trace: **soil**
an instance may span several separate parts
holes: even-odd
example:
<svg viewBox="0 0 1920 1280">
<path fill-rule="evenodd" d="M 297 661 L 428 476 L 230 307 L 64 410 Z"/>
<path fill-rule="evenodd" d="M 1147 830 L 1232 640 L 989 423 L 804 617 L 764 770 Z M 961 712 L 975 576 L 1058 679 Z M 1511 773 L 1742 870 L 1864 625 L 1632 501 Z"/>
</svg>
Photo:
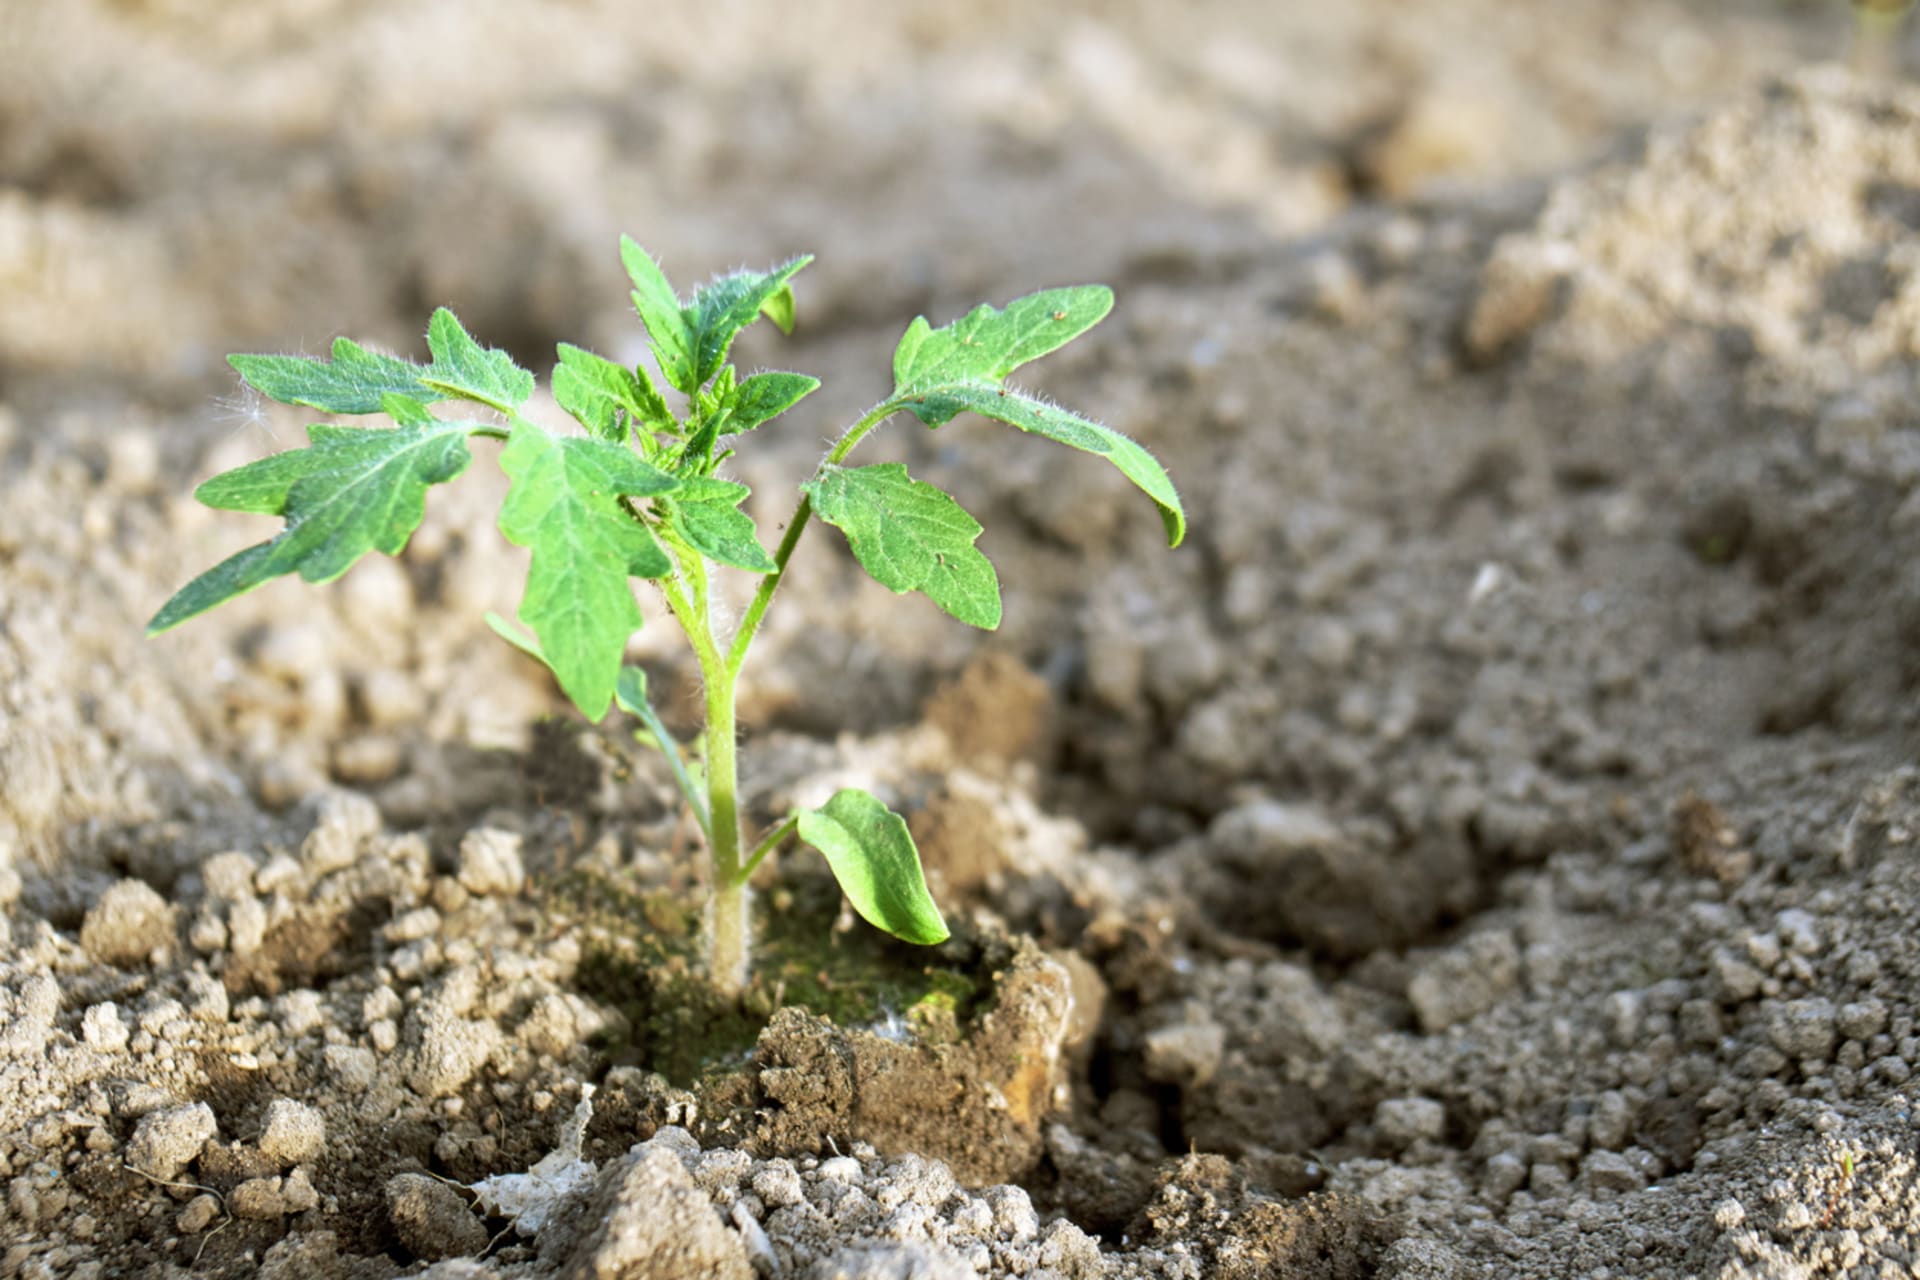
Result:
<svg viewBox="0 0 1920 1280">
<path fill-rule="evenodd" d="M 0 0 L 0 1274 L 12 1276 L 613 1277 L 1887 1276 L 1920 1274 L 1920 700 L 1920 89 L 1842 68 L 1850 20 L 1840 4 L 1454 0 L 1431 5 L 741 3 L 645 13 L 614 3 Z M 840 906 L 817 859 L 788 853 L 761 873 L 772 946 L 746 1019 L 699 1004 L 686 953 L 696 840 L 664 767 L 615 722 L 587 727 L 479 615 L 513 610 L 523 561 L 491 528 L 503 482 L 484 465 L 435 495 L 412 546 L 320 590 L 284 580 L 154 642 L 140 627 L 184 576 L 264 532 L 191 501 L 197 479 L 294 441 L 308 418 L 237 390 L 227 350 L 319 351 L 339 332 L 411 352 L 434 304 L 544 372 L 559 338 L 639 358 L 613 245 L 629 231 L 682 279 L 811 250 L 795 339 L 750 333 L 741 359 L 819 373 L 827 387 L 737 466 L 769 531 L 824 440 L 880 392 L 903 323 L 1078 279 L 1113 283 L 1117 316 L 1031 380 L 1148 443 L 1183 487 L 1193 535 L 1168 554 L 1151 509 L 1104 467 L 972 419 L 879 442 L 979 515 L 1007 594 L 1004 628 L 984 637 L 865 580 L 831 536 L 810 536 L 758 646 L 742 708 L 753 819 L 865 784 L 908 813 L 958 941 L 928 954 L 883 943 Z M 633 645 L 683 729 L 695 711 L 689 662 L 654 624 Z"/>
</svg>

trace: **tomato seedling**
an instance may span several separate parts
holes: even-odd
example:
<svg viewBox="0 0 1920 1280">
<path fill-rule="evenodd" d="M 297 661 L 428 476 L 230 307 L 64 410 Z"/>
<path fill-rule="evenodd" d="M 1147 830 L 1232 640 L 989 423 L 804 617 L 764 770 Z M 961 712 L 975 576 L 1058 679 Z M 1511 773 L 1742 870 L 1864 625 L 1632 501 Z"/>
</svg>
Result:
<svg viewBox="0 0 1920 1280">
<path fill-rule="evenodd" d="M 962 623 L 993 630 L 1002 616 L 996 570 L 974 544 L 982 528 L 951 496 L 893 463 L 850 467 L 848 457 L 877 426 L 903 412 L 934 429 L 969 411 L 1107 459 L 1158 505 L 1170 547 L 1183 540 L 1184 511 L 1164 468 L 1127 436 L 1005 385 L 1009 373 L 1086 332 L 1111 310 L 1111 290 L 1095 285 L 1040 291 L 998 310 L 984 305 L 942 328 L 916 318 L 895 348 L 893 392 L 846 429 L 799 490 L 798 506 L 771 556 L 740 506 L 749 489 L 717 474 L 734 452 L 719 447 L 784 415 L 820 384 L 791 371 L 739 375 L 728 358 L 735 335 L 764 315 L 790 334 L 796 311 L 791 280 L 811 259 L 724 276 L 680 300 L 655 262 L 633 239 L 622 238 L 622 257 L 661 378 L 682 398 L 677 413 L 650 373 L 562 343 L 551 394 L 585 433 L 557 433 L 523 415 L 536 381 L 504 352 L 482 347 L 444 307 L 430 319 L 426 365 L 336 340 L 330 358 L 236 354 L 229 359 L 247 383 L 271 399 L 336 415 L 386 415 L 392 426 L 311 425 L 308 445 L 212 477 L 195 494 L 212 508 L 284 517 L 284 529 L 196 577 L 162 606 L 147 628 L 156 635 L 283 574 L 318 583 L 337 578 L 370 549 L 397 555 L 423 519 L 426 490 L 464 472 L 474 437 L 504 442 L 497 459 L 511 482 L 497 521 L 506 540 L 532 553 L 517 625 L 489 614 L 494 629 L 550 669 L 563 692 L 589 720 L 600 721 L 615 704 L 639 718 L 669 761 L 711 852 L 706 962 L 715 985 L 737 992 L 749 968 L 748 879 L 790 834 L 821 852 L 857 912 L 872 924 L 911 943 L 937 944 L 950 933 L 928 891 L 907 823 L 868 792 L 850 788 L 777 824 L 750 846 L 741 840 L 734 695 L 754 638 L 813 516 L 840 529 L 866 572 L 897 594 L 918 590 Z M 650 580 L 690 643 L 705 686 L 702 768 L 693 771 L 647 700 L 641 669 L 624 664 L 626 643 L 643 622 L 631 580 Z M 722 568 L 759 575 L 757 592 L 731 631 L 719 626 L 712 584 Z M 449 400 L 484 416 L 436 415 L 429 406 Z"/>
</svg>

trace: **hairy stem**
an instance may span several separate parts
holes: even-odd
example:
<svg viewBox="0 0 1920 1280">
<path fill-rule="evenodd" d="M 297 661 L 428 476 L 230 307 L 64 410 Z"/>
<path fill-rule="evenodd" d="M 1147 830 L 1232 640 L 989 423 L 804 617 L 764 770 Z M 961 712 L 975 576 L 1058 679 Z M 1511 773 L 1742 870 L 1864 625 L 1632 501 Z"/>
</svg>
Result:
<svg viewBox="0 0 1920 1280">
<path fill-rule="evenodd" d="M 737 994 L 745 985 L 749 967 L 750 927 L 747 890 L 741 868 L 741 839 L 738 806 L 735 682 L 713 638 L 710 618 L 706 610 L 705 571 L 696 553 L 684 558 L 699 566 L 694 593 L 702 607 L 698 607 L 678 578 L 662 579 L 662 591 L 692 646 L 701 669 L 705 691 L 705 755 L 711 870 L 707 928 L 707 953 L 709 978 L 723 993 Z"/>
<path fill-rule="evenodd" d="M 737 677 L 743 667 L 754 637 L 769 605 L 783 578 L 792 555 L 813 514 L 810 499 L 803 496 L 787 524 L 786 531 L 774 557 L 775 569 L 764 577 L 735 634 L 727 656 L 727 667 L 731 676 Z M 838 465 L 867 434 L 902 407 L 899 401 L 890 398 L 871 410 L 845 432 L 822 461 L 821 467 Z"/>
</svg>

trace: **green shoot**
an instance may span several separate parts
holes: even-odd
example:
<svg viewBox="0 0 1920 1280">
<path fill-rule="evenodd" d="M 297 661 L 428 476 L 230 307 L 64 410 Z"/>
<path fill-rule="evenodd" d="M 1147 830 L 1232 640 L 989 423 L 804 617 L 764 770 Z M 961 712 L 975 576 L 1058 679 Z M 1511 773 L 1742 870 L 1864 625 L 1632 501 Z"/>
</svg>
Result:
<svg viewBox="0 0 1920 1280">
<path fill-rule="evenodd" d="M 209 507 L 283 517 L 284 529 L 193 579 L 161 607 L 147 629 L 155 635 L 284 574 L 330 582 L 370 550 L 398 555 L 423 519 L 426 491 L 463 473 L 473 437 L 503 442 L 497 461 L 511 482 L 497 522 L 504 537 L 532 557 L 516 623 L 489 613 L 487 625 L 549 671 L 580 713 L 597 722 L 616 706 L 642 723 L 637 738 L 662 752 L 706 841 L 710 858 L 707 963 L 714 984 L 737 993 L 751 968 L 748 879 L 791 836 L 820 851 L 859 916 L 905 941 L 932 946 L 949 937 L 904 820 L 867 792 L 843 789 L 823 806 L 786 815 L 750 846 L 742 841 L 735 694 L 753 641 L 813 515 L 842 531 L 862 568 L 894 593 L 919 592 L 962 623 L 993 630 L 1002 616 L 997 572 L 975 544 L 982 527 L 954 498 L 895 463 L 850 467 L 848 457 L 872 430 L 903 412 L 933 429 L 968 411 L 1105 458 L 1157 504 L 1170 547 L 1184 538 L 1184 510 L 1166 472 L 1149 453 L 1121 434 L 1005 385 L 1009 373 L 1086 332 L 1110 311 L 1113 296 L 1103 285 L 1047 290 L 998 310 L 984 305 L 943 328 L 916 318 L 896 347 L 892 394 L 846 429 L 807 480 L 777 550 L 769 555 L 741 504 L 749 489 L 715 474 L 733 453 L 718 444 L 775 421 L 820 386 L 814 377 L 779 371 L 740 377 L 728 359 L 736 335 L 763 315 L 789 333 L 796 317 L 792 279 L 811 259 L 723 277 L 682 300 L 647 252 L 625 237 L 620 250 L 658 370 L 682 405 L 677 412 L 644 366 L 629 367 L 562 343 L 551 392 L 583 434 L 556 433 L 523 415 L 535 381 L 505 353 L 480 346 L 445 308 L 433 314 L 424 366 L 339 339 L 330 359 L 236 354 L 230 361 L 252 387 L 275 400 L 338 415 L 385 414 L 391 426 L 312 425 L 308 445 L 223 473 L 195 491 Z M 688 639 L 705 685 L 705 728 L 692 764 L 647 700 L 645 674 L 624 662 L 627 643 L 643 622 L 632 581 L 645 579 Z M 716 618 L 714 582 L 723 569 L 757 575 L 759 589 L 729 633 Z M 463 400 L 485 412 L 481 420 L 435 415 L 430 405 Z"/>
</svg>

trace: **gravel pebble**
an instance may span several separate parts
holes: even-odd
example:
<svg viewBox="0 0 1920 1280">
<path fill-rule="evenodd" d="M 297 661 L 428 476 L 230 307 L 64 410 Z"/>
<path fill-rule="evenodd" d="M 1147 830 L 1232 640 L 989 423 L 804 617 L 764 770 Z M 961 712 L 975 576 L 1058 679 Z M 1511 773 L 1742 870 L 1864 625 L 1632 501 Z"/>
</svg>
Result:
<svg viewBox="0 0 1920 1280">
<path fill-rule="evenodd" d="M 284 1167 L 305 1163 L 318 1156 L 325 1144 L 325 1124 L 321 1113 L 307 1104 L 279 1097 L 268 1105 L 262 1134 L 258 1143 L 260 1152 Z"/>
<path fill-rule="evenodd" d="M 218 1125 L 212 1109 L 204 1102 L 173 1107 L 148 1114 L 140 1120 L 128 1145 L 125 1159 L 130 1167 L 161 1181 L 173 1181 L 199 1154 L 207 1142 L 218 1135 Z"/>
</svg>

